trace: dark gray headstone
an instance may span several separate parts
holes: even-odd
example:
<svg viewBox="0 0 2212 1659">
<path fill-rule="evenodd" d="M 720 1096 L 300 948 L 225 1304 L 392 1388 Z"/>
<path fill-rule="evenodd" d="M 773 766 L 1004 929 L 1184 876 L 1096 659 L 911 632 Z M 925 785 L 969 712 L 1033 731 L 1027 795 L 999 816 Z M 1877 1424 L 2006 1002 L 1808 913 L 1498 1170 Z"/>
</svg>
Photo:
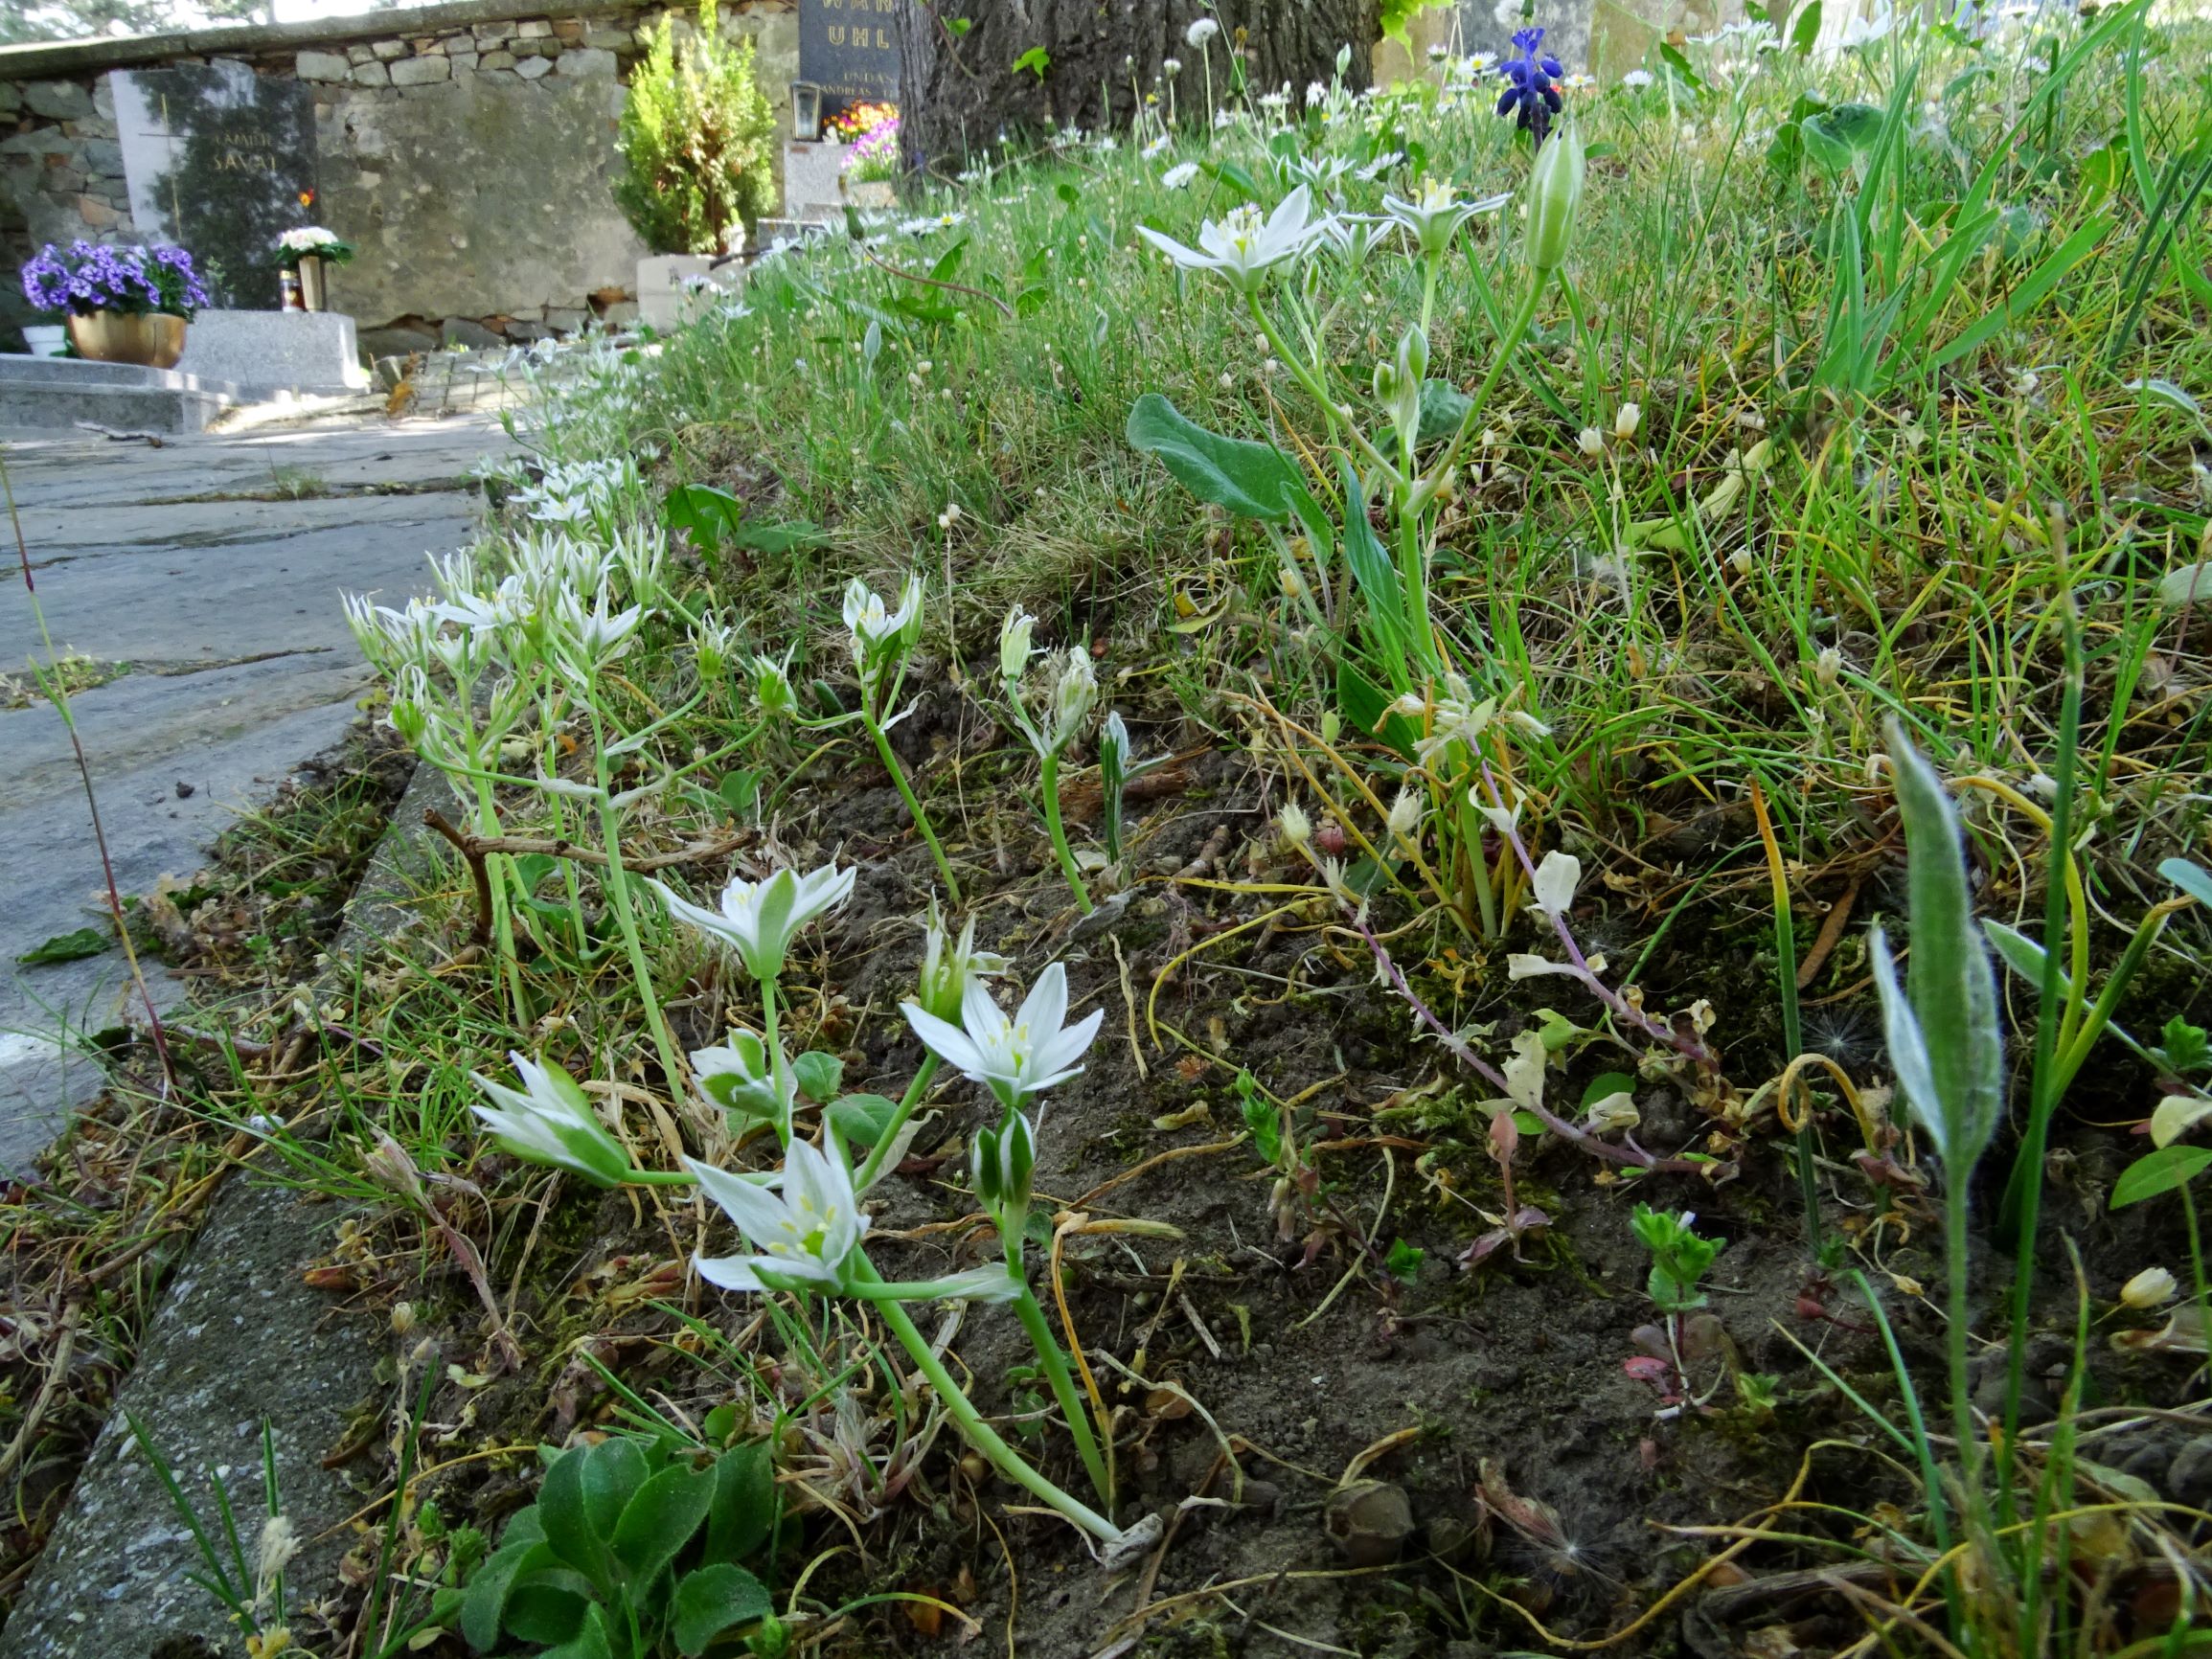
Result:
<svg viewBox="0 0 2212 1659">
<path fill-rule="evenodd" d="M 900 64 L 895 20 L 898 0 L 799 0 L 800 79 L 822 86 L 825 115 L 856 102 L 893 102 L 899 95 Z"/>
<path fill-rule="evenodd" d="M 278 239 L 285 230 L 314 222 L 312 206 L 318 189 L 312 91 L 290 77 L 260 76 L 241 63 L 220 61 L 155 70 L 111 72 L 117 125 L 134 221 L 142 240 L 176 242 L 191 252 L 217 304 L 237 308 L 273 308 L 282 302 L 273 260 Z"/>
</svg>

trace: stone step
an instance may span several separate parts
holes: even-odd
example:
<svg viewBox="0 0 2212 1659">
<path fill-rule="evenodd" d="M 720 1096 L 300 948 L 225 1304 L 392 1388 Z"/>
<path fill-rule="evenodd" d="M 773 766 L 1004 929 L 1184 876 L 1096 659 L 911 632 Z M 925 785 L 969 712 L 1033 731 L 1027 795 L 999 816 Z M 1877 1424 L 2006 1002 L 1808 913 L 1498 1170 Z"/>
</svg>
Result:
<svg viewBox="0 0 2212 1659">
<path fill-rule="evenodd" d="M 69 385 L 76 387 L 99 386 L 130 389 L 196 392 L 236 399 L 240 394 L 233 382 L 189 374 L 176 369 L 163 370 L 138 365 L 102 362 L 80 358 L 0 355 L 0 387 Z"/>
<path fill-rule="evenodd" d="M 174 385 L 93 373 L 68 376 L 22 375 L 0 371 L 0 428 L 69 430 L 84 422 L 118 430 L 177 434 L 197 433 L 238 400 L 227 391 L 211 390 L 201 384 Z M 73 368 L 97 371 L 128 366 L 70 363 Z M 174 372 L 138 370 L 140 375 L 173 375 Z M 11 364 L 34 359 L 0 358 L 0 363 Z"/>
</svg>

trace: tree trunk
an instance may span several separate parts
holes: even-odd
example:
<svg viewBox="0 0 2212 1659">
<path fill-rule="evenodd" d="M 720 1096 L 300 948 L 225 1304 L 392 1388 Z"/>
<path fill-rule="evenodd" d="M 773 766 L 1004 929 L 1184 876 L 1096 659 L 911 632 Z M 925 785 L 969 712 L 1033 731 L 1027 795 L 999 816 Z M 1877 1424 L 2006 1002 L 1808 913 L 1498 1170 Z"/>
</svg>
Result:
<svg viewBox="0 0 2212 1659">
<path fill-rule="evenodd" d="M 1209 119 L 1208 99 L 1225 102 L 1240 79 L 1254 94 L 1288 83 L 1300 100 L 1309 81 L 1331 80 L 1340 47 L 1353 49 L 1345 82 L 1356 89 L 1368 84 L 1371 47 L 1379 33 L 1379 0 L 1218 0 L 1209 10 L 1195 0 L 901 0 L 897 16 L 901 55 L 901 155 L 905 169 L 949 177 L 1002 143 L 1056 125 L 1125 130 L 1147 93 L 1158 93 L 1164 109 L 1171 89 L 1162 65 L 1173 58 L 1182 66 L 1173 82 L 1174 103 L 1186 127 Z M 1220 31 L 1201 48 L 1186 40 L 1191 22 L 1210 14 Z M 1042 75 L 1016 62 L 1038 63 L 1042 51 Z"/>
</svg>

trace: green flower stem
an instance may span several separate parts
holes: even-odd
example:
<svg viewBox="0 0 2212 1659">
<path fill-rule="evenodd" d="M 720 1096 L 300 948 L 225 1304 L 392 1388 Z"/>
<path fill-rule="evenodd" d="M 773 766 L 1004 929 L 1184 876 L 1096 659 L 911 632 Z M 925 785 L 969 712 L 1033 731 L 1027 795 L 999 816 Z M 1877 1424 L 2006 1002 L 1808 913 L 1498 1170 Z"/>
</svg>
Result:
<svg viewBox="0 0 2212 1659">
<path fill-rule="evenodd" d="M 696 1177 L 687 1170 L 656 1170 L 633 1168 L 625 1174 L 623 1185 L 688 1186 L 696 1184 Z"/>
<path fill-rule="evenodd" d="M 1110 1509 L 1114 1500 L 1112 1476 L 1091 1426 L 1087 1402 L 1076 1387 L 1066 1355 L 1051 1329 L 1038 1298 L 1026 1282 L 1020 1233 L 1010 1232 L 1001 1236 L 1008 1270 L 1021 1289 L 1014 1307 L 1037 1352 L 1099 1498 Z"/>
<path fill-rule="evenodd" d="M 604 884 L 612 900 L 633 973 L 671 1091 L 681 1088 L 686 1075 L 660 1008 L 631 904 L 628 880 L 621 860 L 619 817 L 614 807 L 604 726 L 596 705 L 591 707 L 602 837 L 607 861 Z"/>
<path fill-rule="evenodd" d="M 927 1054 L 881 1135 L 870 1151 L 855 1180 L 855 1192 L 866 1193 L 879 1176 L 901 1131 L 923 1099 L 941 1061 L 935 1054 Z"/>
<path fill-rule="evenodd" d="M 1059 863 L 1083 913 L 1089 914 L 1093 909 L 1079 868 L 1069 848 L 1061 822 L 1059 795 L 1059 751 L 1053 750 L 1043 754 L 1040 786 L 1046 822 Z"/>
<path fill-rule="evenodd" d="M 776 1126 L 781 1146 L 787 1148 L 792 1138 L 791 1110 L 784 1102 L 786 1099 L 786 1058 L 780 1038 L 776 998 L 777 979 L 773 976 L 759 981 L 763 1002 L 764 1040 L 768 1051 L 771 1073 L 771 1091 L 779 1106 Z"/>
<path fill-rule="evenodd" d="M 1487 375 L 1471 401 L 1458 429 L 1441 458 L 1432 466 L 1433 475 L 1439 479 L 1448 472 L 1479 420 L 1505 371 L 1533 324 L 1550 273 L 1534 271 L 1519 309 L 1500 341 Z"/>
<path fill-rule="evenodd" d="M 1339 408 L 1323 384 L 1296 354 L 1292 353 L 1274 324 L 1259 305 L 1257 294 L 1246 294 L 1249 311 L 1276 356 L 1318 404 L 1333 434 L 1341 420 Z M 1345 427 L 1354 445 L 1396 486 L 1402 481 L 1398 467 L 1367 440 L 1355 423 Z"/>
<path fill-rule="evenodd" d="M 874 741 L 882 761 L 902 799 L 917 829 L 924 840 L 946 885 L 950 902 L 958 907 L 963 901 L 957 880 L 924 810 L 915 795 L 888 741 L 885 732 L 871 714 L 863 710 L 862 720 Z"/>
<path fill-rule="evenodd" d="M 1955 1434 L 1968 1515 L 1966 1529 L 1969 1536 L 1974 1535 L 1973 1516 L 1981 1496 L 1979 1485 L 1980 1450 L 1969 1382 L 1969 1333 L 1968 1181 L 1963 1170 L 1954 1179 L 1947 1170 L 1946 1221 L 1948 1282 L 1948 1353 Z"/>
<path fill-rule="evenodd" d="M 503 855 L 485 854 L 484 863 L 491 904 L 494 936 L 508 980 L 517 1030 L 526 1029 L 531 1022 L 515 947 L 512 910 L 508 893 L 509 865 Z M 476 780 L 478 834 L 496 838 L 501 832 L 491 784 L 480 776 Z"/>
<path fill-rule="evenodd" d="M 938 1396 L 942 1405 L 973 1447 L 1005 1475 L 1092 1536 L 1109 1544 L 1121 1536 L 1121 1529 L 1052 1483 L 1011 1447 L 982 1417 L 922 1335 L 901 1302 L 876 1303 L 883 1320 Z M 855 1251 L 848 1266 L 853 1279 L 859 1284 L 881 1283 L 863 1252 Z"/>
</svg>

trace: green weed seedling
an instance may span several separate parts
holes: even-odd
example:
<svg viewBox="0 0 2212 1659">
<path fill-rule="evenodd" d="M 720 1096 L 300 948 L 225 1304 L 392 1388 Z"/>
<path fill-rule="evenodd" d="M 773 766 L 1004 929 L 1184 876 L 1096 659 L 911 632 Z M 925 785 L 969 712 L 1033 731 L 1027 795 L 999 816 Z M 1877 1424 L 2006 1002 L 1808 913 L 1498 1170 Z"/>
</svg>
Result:
<svg viewBox="0 0 2212 1659">
<path fill-rule="evenodd" d="M 1676 1214 L 1657 1211 L 1640 1202 L 1632 1212 L 1631 1226 L 1652 1258 L 1645 1289 L 1655 1307 L 1672 1316 L 1704 1307 L 1710 1300 L 1698 1284 L 1723 1247 L 1722 1241 L 1702 1237 L 1694 1231 L 1695 1212 Z"/>
<path fill-rule="evenodd" d="M 777 1650 L 781 1637 L 767 1587 L 741 1563 L 756 1555 L 774 1530 L 777 1504 L 768 1444 L 760 1441 L 706 1456 L 680 1441 L 616 1434 L 596 1443 L 542 1453 L 547 1466 L 536 1502 L 517 1513 L 459 1601 L 459 1626 L 477 1652 L 518 1651 L 513 1643 L 543 1647 L 559 1659 L 646 1659 L 664 1654 L 698 1655 L 730 1632 L 750 1632 L 756 1652 Z"/>
</svg>

